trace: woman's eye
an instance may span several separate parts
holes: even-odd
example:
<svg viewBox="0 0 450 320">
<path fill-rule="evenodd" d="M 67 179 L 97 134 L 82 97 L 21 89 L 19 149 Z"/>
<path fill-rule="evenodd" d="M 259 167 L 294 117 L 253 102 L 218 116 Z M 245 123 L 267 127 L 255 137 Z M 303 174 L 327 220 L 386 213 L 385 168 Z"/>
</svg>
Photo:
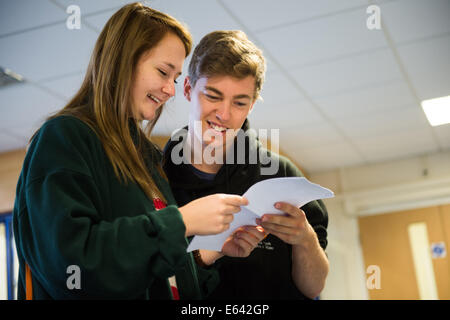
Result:
<svg viewBox="0 0 450 320">
<path fill-rule="evenodd" d="M 166 77 L 167 75 L 168 77 L 168 74 L 162 70 L 160 69 L 158 69 L 158 70 L 162 76 Z M 177 84 L 178 84 L 178 82 L 175 78 L 174 83 Z"/>
<path fill-rule="evenodd" d="M 241 107 L 246 106 L 246 103 L 240 102 L 236 102 L 237 105 Z"/>
</svg>

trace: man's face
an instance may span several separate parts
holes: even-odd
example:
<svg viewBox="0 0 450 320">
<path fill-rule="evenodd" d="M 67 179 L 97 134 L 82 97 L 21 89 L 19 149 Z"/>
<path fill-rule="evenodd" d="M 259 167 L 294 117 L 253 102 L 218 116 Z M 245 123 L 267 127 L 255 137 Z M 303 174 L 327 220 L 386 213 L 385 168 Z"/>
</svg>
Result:
<svg viewBox="0 0 450 320">
<path fill-rule="evenodd" d="M 243 79 L 239 79 L 229 76 L 216 76 L 211 78 L 203 77 L 198 79 L 194 87 L 192 87 L 187 76 L 184 83 L 184 95 L 191 104 L 189 120 L 189 130 L 194 133 L 195 139 L 201 142 L 204 147 L 214 142 L 214 147 L 218 147 L 222 145 L 224 148 L 233 141 L 235 135 L 226 134 L 227 129 L 232 129 L 235 134 L 241 128 L 246 118 L 253 107 L 254 103 L 255 77 L 249 76 Z M 199 124 L 201 124 L 201 131 L 194 132 L 194 128 L 200 128 Z"/>
</svg>

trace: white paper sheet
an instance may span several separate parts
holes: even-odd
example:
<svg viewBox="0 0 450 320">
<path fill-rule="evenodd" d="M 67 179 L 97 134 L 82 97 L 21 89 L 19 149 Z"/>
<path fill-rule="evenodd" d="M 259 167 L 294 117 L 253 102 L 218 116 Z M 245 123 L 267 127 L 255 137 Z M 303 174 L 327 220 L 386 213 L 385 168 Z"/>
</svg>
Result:
<svg viewBox="0 0 450 320">
<path fill-rule="evenodd" d="M 249 225 L 256 225 L 255 219 L 260 217 L 265 214 L 284 214 L 273 206 L 277 202 L 286 202 L 296 206 L 301 207 L 311 201 L 321 199 L 334 197 L 334 193 L 330 190 L 313 183 L 302 177 L 287 177 L 283 178 L 274 178 L 261 181 L 253 185 L 242 195 L 247 198 L 249 202 L 249 206 L 241 207 L 241 211 L 235 214 L 229 229 L 222 233 L 216 235 L 200 236 L 195 236 L 188 247 L 187 252 L 199 249 L 203 249 L 217 251 L 221 251 L 223 245 L 226 239 L 237 229 L 242 226 Z"/>
</svg>

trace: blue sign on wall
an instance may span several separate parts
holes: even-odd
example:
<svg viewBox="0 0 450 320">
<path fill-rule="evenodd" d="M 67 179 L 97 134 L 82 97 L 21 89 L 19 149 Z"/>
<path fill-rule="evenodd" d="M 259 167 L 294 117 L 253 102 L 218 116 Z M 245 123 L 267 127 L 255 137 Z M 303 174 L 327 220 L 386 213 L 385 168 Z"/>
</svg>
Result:
<svg viewBox="0 0 450 320">
<path fill-rule="evenodd" d="M 445 242 L 435 242 L 431 244 L 431 246 L 432 258 L 436 259 L 437 258 L 445 258 L 446 256 L 446 251 Z"/>
<path fill-rule="evenodd" d="M 15 298 L 14 295 L 14 258 L 13 243 L 12 220 L 12 213 L 3 214 L 3 212 L 0 216 L 0 223 L 4 223 L 5 227 L 6 245 L 6 255 L 7 277 L 8 299 L 11 300 Z"/>
</svg>

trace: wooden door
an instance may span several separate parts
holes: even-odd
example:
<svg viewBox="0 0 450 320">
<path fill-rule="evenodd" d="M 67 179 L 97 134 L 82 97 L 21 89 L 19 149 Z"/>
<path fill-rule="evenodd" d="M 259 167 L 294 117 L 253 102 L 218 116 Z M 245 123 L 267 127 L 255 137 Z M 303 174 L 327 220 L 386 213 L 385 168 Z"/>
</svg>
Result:
<svg viewBox="0 0 450 320">
<path fill-rule="evenodd" d="M 408 227 L 416 223 L 425 223 L 429 242 L 428 246 L 431 251 L 431 243 L 444 242 L 447 249 L 449 241 L 447 232 L 450 232 L 450 205 L 404 211 L 364 217 L 359 218 L 360 237 L 366 269 L 370 266 L 378 266 L 380 273 L 380 288 L 368 288 L 370 299 L 420 299 L 420 292 L 416 276 L 417 270 L 414 265 L 414 259 L 408 232 Z M 444 258 L 432 259 L 432 270 L 435 280 L 438 299 L 450 299 L 450 283 L 449 261 L 448 255 Z"/>
</svg>

